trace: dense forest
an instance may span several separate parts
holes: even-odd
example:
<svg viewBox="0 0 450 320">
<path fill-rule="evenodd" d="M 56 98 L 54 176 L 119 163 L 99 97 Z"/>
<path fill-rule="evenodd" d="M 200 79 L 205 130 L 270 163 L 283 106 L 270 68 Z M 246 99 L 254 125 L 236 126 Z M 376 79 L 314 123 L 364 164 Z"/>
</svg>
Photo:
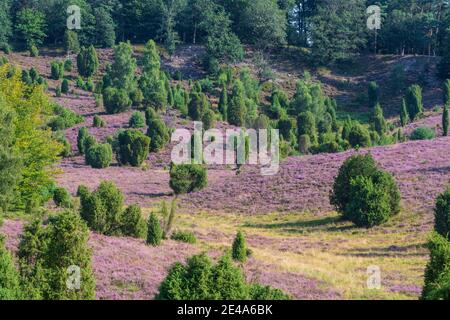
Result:
<svg viewBox="0 0 450 320">
<path fill-rule="evenodd" d="M 0 5 L 0 43 L 9 43 L 15 46 L 36 46 L 62 43 L 71 36 L 66 28 L 67 8 L 71 5 L 78 5 L 81 9 L 81 29 L 74 35 L 82 45 L 87 46 L 92 44 L 99 47 L 110 47 L 117 41 L 129 40 L 134 43 L 145 42 L 151 38 L 163 44 L 172 53 L 178 43 L 206 44 L 210 56 L 223 61 L 236 61 L 242 58 L 242 46 L 250 44 L 261 50 L 278 50 L 287 45 L 311 48 L 314 63 L 330 63 L 351 57 L 356 54 L 374 51 L 375 34 L 366 27 L 366 7 L 375 3 L 381 7 L 382 28 L 377 33 L 377 53 L 442 55 L 449 51 L 450 6 L 447 0 L 385 0 L 379 1 L 351 0 L 347 1 L 331 0 L 163 0 L 124 1 L 120 0 L 62 0 L 54 1 L 40 0 L 4 0 Z"/>
</svg>

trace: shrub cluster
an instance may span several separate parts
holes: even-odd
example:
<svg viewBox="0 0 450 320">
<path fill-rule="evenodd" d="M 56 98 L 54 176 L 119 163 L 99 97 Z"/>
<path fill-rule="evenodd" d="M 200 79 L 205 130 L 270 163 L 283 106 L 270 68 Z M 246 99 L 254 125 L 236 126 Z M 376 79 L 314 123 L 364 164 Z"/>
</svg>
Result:
<svg viewBox="0 0 450 320">
<path fill-rule="evenodd" d="M 128 129 L 120 132 L 118 136 L 118 143 L 117 158 L 120 164 L 125 165 L 129 165 L 137 167 L 142 165 L 142 164 L 146 159 L 148 155 L 151 139 L 145 135 L 140 131 L 132 129 Z"/>
<path fill-rule="evenodd" d="M 173 233 L 171 237 L 172 240 L 178 241 L 191 244 L 195 244 L 197 240 L 195 236 L 192 232 L 186 231 L 177 231 Z"/>
<path fill-rule="evenodd" d="M 136 205 L 131 205 L 124 210 L 124 197 L 121 191 L 111 182 L 102 181 L 95 191 L 91 192 L 84 186 L 79 186 L 77 194 L 80 198 L 80 215 L 86 222 L 90 229 L 97 232 L 108 235 L 121 235 L 139 238 L 143 238 L 147 235 L 147 230 L 145 222 L 142 216 L 140 207 Z"/>
<path fill-rule="evenodd" d="M 63 107 L 59 105 L 55 104 L 53 108 L 53 111 L 55 115 L 50 121 L 47 125 L 54 131 L 58 131 L 67 129 L 72 127 L 84 121 L 83 117 L 79 115 L 71 110 Z"/>
<path fill-rule="evenodd" d="M 412 140 L 429 140 L 434 139 L 436 135 L 434 130 L 428 127 L 421 127 L 417 128 L 411 133 L 410 138 Z"/>
<path fill-rule="evenodd" d="M 283 300 L 287 300 L 291 298 L 280 290 L 269 287 L 264 287 L 258 284 L 248 284 L 245 279 L 243 272 L 239 268 L 234 266 L 229 255 L 225 255 L 220 258 L 217 264 L 213 264 L 209 258 L 204 254 L 200 254 L 189 258 L 186 266 L 179 263 L 174 264 L 159 288 L 159 292 L 155 298 L 158 300 L 231 300 L 268 300 L 272 299 Z"/>
<path fill-rule="evenodd" d="M 188 193 L 198 191 L 206 187 L 208 182 L 207 177 L 207 171 L 202 165 L 188 164 L 182 165 L 172 165 L 170 171 L 170 186 L 176 195 Z"/>
</svg>

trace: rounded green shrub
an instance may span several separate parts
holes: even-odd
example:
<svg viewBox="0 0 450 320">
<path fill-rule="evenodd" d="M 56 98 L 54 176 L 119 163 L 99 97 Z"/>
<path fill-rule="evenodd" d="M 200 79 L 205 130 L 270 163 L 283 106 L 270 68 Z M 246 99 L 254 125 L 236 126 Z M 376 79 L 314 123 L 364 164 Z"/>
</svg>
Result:
<svg viewBox="0 0 450 320">
<path fill-rule="evenodd" d="M 400 210 L 400 193 L 397 184 L 390 173 L 378 169 L 376 164 L 371 155 L 355 155 L 346 160 L 340 169 L 337 177 L 336 177 L 330 199 L 331 204 L 342 214 L 343 218 L 347 219 L 362 227 L 372 227 L 387 221 L 393 215 L 397 214 Z"/>
<path fill-rule="evenodd" d="M 0 300 L 20 300 L 23 296 L 22 290 L 20 284 L 20 276 L 18 272 L 15 267 L 13 259 L 11 253 L 5 248 L 4 239 L 1 235 L 0 238 Z"/>
<path fill-rule="evenodd" d="M 131 101 L 127 93 L 124 89 L 118 89 L 111 87 L 109 87 L 104 90 L 103 95 L 103 100 L 104 106 L 108 114 L 112 114 L 119 113 L 128 110 L 131 105 Z"/>
<path fill-rule="evenodd" d="M 112 149 L 110 144 L 96 144 L 87 149 L 86 158 L 86 163 L 94 168 L 100 169 L 108 167 L 112 161 Z"/>
<path fill-rule="evenodd" d="M 354 124 L 351 128 L 349 132 L 349 136 L 348 138 L 349 142 L 352 147 L 360 147 L 362 148 L 371 146 L 371 138 L 369 130 L 362 125 L 358 124 Z"/>
<path fill-rule="evenodd" d="M 59 187 L 54 190 L 53 196 L 53 200 L 58 207 L 69 208 L 73 207 L 72 206 L 72 198 L 70 194 L 65 188 Z"/>
<path fill-rule="evenodd" d="M 185 164 L 181 165 L 172 165 L 170 172 L 170 186 L 176 195 L 188 193 L 198 191 L 206 187 L 208 182 L 207 177 L 207 172 L 205 168 L 201 165 L 189 164 Z"/>
<path fill-rule="evenodd" d="M 64 63 L 60 61 L 52 61 L 51 64 L 51 78 L 54 80 L 59 80 L 63 78 L 64 76 Z"/>
<path fill-rule="evenodd" d="M 129 120 L 129 127 L 132 128 L 136 129 L 145 127 L 146 124 L 145 119 L 142 113 L 140 112 L 134 112 L 131 116 Z"/>
<path fill-rule="evenodd" d="M 349 197 L 351 198 L 345 209 L 345 216 L 360 227 L 366 227 L 368 228 L 379 225 L 387 221 L 391 215 L 390 200 L 390 196 L 387 192 L 388 190 L 377 185 L 372 181 L 371 177 L 359 176 L 351 180 Z"/>
<path fill-rule="evenodd" d="M 411 133 L 410 138 L 412 140 L 430 140 L 435 138 L 436 136 L 435 131 L 432 129 L 428 127 L 420 127 L 418 128 L 417 128 Z"/>
<path fill-rule="evenodd" d="M 148 155 L 150 143 L 151 142 L 150 138 L 145 135 L 141 132 L 137 130 L 129 129 L 120 132 L 118 136 L 118 145 L 117 158 L 120 164 L 125 165 L 129 165 L 137 167 L 141 165 L 146 159 Z"/>
</svg>

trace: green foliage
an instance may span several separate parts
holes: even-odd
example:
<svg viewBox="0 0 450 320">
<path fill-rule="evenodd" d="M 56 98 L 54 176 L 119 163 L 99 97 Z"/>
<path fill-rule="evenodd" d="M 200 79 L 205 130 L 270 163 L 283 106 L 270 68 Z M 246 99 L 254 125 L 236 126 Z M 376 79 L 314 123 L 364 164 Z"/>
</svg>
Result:
<svg viewBox="0 0 450 320">
<path fill-rule="evenodd" d="M 163 231 L 161 227 L 160 223 L 157 217 L 154 213 L 151 213 L 148 220 L 147 229 L 147 244 L 154 246 L 159 246 L 161 243 L 163 235 Z"/>
<path fill-rule="evenodd" d="M 176 195 L 194 192 L 198 191 L 206 187 L 208 182 L 206 169 L 202 165 L 188 164 L 181 165 L 172 165 L 170 172 L 170 186 Z"/>
<path fill-rule="evenodd" d="M 292 298 L 287 294 L 282 291 L 282 290 L 270 287 L 271 286 L 265 286 L 258 284 L 252 284 L 249 289 L 249 293 L 252 300 L 264 301 L 271 300 L 277 300 L 275 301 L 284 300 L 289 300 Z"/>
<path fill-rule="evenodd" d="M 136 129 L 143 128 L 146 126 L 145 118 L 143 114 L 140 112 L 134 112 L 131 116 L 129 120 L 129 127 L 132 128 Z"/>
<path fill-rule="evenodd" d="M 22 299 L 23 295 L 22 289 L 20 285 L 20 277 L 18 272 L 15 267 L 11 253 L 9 253 L 5 247 L 4 241 L 3 237 L 0 237 L 0 300 L 18 300 Z"/>
<path fill-rule="evenodd" d="M 353 124 L 351 128 L 349 133 L 348 140 L 351 146 L 354 147 L 359 147 L 363 148 L 366 147 L 370 147 L 372 143 L 370 133 L 368 129 L 362 125 L 358 123 L 354 124 Z"/>
<path fill-rule="evenodd" d="M 218 107 L 219 112 L 222 114 L 222 119 L 225 121 L 227 121 L 227 117 L 228 101 L 228 94 L 227 90 L 226 85 L 223 85 L 221 91 Z"/>
<path fill-rule="evenodd" d="M 308 111 L 299 114 L 297 120 L 298 136 L 300 137 L 304 135 L 308 135 L 312 144 L 316 144 L 317 142 L 317 130 L 316 125 L 315 118 L 312 112 Z"/>
<path fill-rule="evenodd" d="M 435 220 L 434 230 L 442 236 L 450 241 L 450 186 L 445 192 L 441 194 L 437 197 L 436 204 L 434 212 Z"/>
<path fill-rule="evenodd" d="M 324 1 L 317 4 L 316 13 L 311 20 L 314 27 L 311 31 L 312 49 L 312 57 L 314 62 L 318 64 L 331 64 L 337 61 L 346 60 L 354 56 L 365 43 L 366 19 L 365 17 L 366 5 L 364 0 L 352 0 L 346 1 L 333 0 L 329 1 Z M 338 34 L 342 36 L 337 37 Z"/>
<path fill-rule="evenodd" d="M 136 87 L 136 80 L 135 76 L 136 68 L 136 60 L 133 56 L 133 51 L 132 47 L 130 43 L 121 42 L 116 46 L 114 48 L 114 61 L 113 63 L 107 72 L 106 76 L 109 82 L 112 87 L 116 88 L 125 93 L 130 93 L 134 91 Z"/>
<path fill-rule="evenodd" d="M 206 111 L 209 107 L 209 103 L 207 98 L 206 95 L 201 92 L 193 92 L 195 91 L 191 92 L 189 100 L 190 100 L 188 107 L 188 114 L 191 119 L 195 121 L 201 121 L 202 118 Z"/>
<path fill-rule="evenodd" d="M 304 135 L 300 135 L 298 139 L 299 151 L 303 154 L 307 154 L 309 151 L 311 147 L 311 141 L 309 135 L 305 134 Z"/>
<path fill-rule="evenodd" d="M 122 235 L 137 238 L 145 238 L 147 234 L 147 226 L 145 221 L 142 216 L 141 209 L 138 205 L 131 205 L 122 213 L 120 217 L 121 231 Z"/>
<path fill-rule="evenodd" d="M 72 198 L 70 194 L 65 188 L 59 187 L 54 190 L 53 196 L 53 200 L 58 207 L 66 208 L 70 208 L 74 205 L 73 204 Z"/>
<path fill-rule="evenodd" d="M 195 236 L 192 232 L 186 231 L 177 231 L 172 234 L 171 239 L 177 241 L 186 243 L 190 244 L 194 244 L 198 241 L 197 240 Z"/>
<path fill-rule="evenodd" d="M 148 120 L 148 125 L 147 134 L 150 139 L 150 152 L 156 152 L 160 150 L 166 146 L 170 139 L 170 134 L 169 130 L 164 122 L 158 117 Z"/>
<path fill-rule="evenodd" d="M 368 95 L 369 105 L 371 108 L 375 108 L 379 103 L 379 92 L 380 90 L 378 84 L 375 82 L 370 82 L 368 88 Z"/>
<path fill-rule="evenodd" d="M 450 105 L 450 79 L 448 79 L 444 82 L 443 89 L 443 101 L 444 105 Z"/>
<path fill-rule="evenodd" d="M 278 299 L 285 299 L 289 298 L 279 290 L 265 287 L 247 284 L 243 273 L 240 269 L 234 266 L 229 255 L 225 255 L 220 258 L 217 264 L 213 265 L 210 259 L 204 254 L 189 257 L 186 267 L 180 263 L 174 264 L 166 277 L 159 287 L 159 292 L 155 298 L 157 300 L 223 300 Z"/>
<path fill-rule="evenodd" d="M 406 101 L 409 118 L 413 121 L 423 112 L 422 95 L 422 90 L 420 86 L 418 85 L 413 85 L 408 88 L 406 96 Z"/>
<path fill-rule="evenodd" d="M 442 117 L 442 122 L 443 134 L 444 136 L 448 136 L 449 128 L 449 109 L 450 103 L 445 105 L 444 106 Z"/>
<path fill-rule="evenodd" d="M 230 124 L 240 127 L 244 125 L 244 117 L 246 112 L 245 99 L 244 101 L 245 95 L 245 89 L 243 84 L 238 78 L 234 83 L 227 111 L 227 119 Z"/>
<path fill-rule="evenodd" d="M 208 130 L 215 127 L 216 117 L 216 116 L 213 110 L 209 109 L 203 114 L 202 120 L 203 124 L 203 128 L 204 130 Z"/>
<path fill-rule="evenodd" d="M 344 218 L 353 222 L 358 226 L 369 228 L 384 223 L 393 215 L 397 214 L 400 210 L 400 193 L 395 181 L 391 174 L 377 168 L 376 164 L 371 155 L 356 155 L 352 156 L 346 160 L 340 169 L 333 186 L 333 190 L 330 199 L 331 204 L 342 214 Z"/>
<path fill-rule="evenodd" d="M 400 122 L 402 127 L 406 126 L 408 124 L 409 120 L 409 115 L 407 110 L 406 103 L 405 99 L 402 99 L 402 104 L 400 112 Z"/>
<path fill-rule="evenodd" d="M 97 115 L 95 115 L 93 119 L 93 127 L 100 128 L 105 127 L 106 125 L 105 121 L 99 116 Z"/>
<path fill-rule="evenodd" d="M 86 152 L 85 147 L 85 140 L 89 135 L 88 129 L 86 127 L 82 127 L 78 130 L 77 141 L 77 145 L 79 153 L 83 155 Z"/>
<path fill-rule="evenodd" d="M 375 173 L 377 169 L 375 161 L 370 154 L 365 155 L 355 155 L 348 158 L 340 168 L 337 176 L 335 179 L 332 192 L 330 196 L 330 203 L 340 212 L 344 212 L 345 209 L 351 198 L 349 196 L 351 180 L 359 176 L 368 177 Z"/>
<path fill-rule="evenodd" d="M 246 242 L 245 237 L 242 231 L 238 231 L 238 232 L 234 240 L 232 247 L 232 256 L 235 261 L 238 261 L 243 263 L 246 262 L 247 258 L 247 253 Z"/>
<path fill-rule="evenodd" d="M 54 138 L 64 147 L 59 155 L 60 156 L 64 157 L 66 158 L 72 156 L 72 146 L 66 137 L 64 131 L 59 131 L 54 133 Z"/>
<path fill-rule="evenodd" d="M 80 123 L 85 119 L 81 116 L 69 109 L 63 107 L 59 105 L 55 104 L 53 107 L 53 111 L 56 117 L 52 118 L 48 124 L 52 131 L 58 131 L 67 129 L 72 127 Z"/>
<path fill-rule="evenodd" d="M 63 40 L 65 52 L 68 54 L 73 53 L 77 54 L 80 50 L 80 44 L 78 39 L 78 35 L 76 32 L 67 29 L 64 34 L 64 40 Z M 65 71 L 69 71 L 71 70 L 67 70 Z"/>
<path fill-rule="evenodd" d="M 19 247 L 19 257 L 21 274 L 25 285 L 27 297 L 31 299 L 58 300 L 95 300 L 95 281 L 92 268 L 92 253 L 87 243 L 89 235 L 86 225 L 77 214 L 71 211 L 65 211 L 55 216 L 51 216 L 46 223 L 45 229 L 41 220 L 35 220 L 26 226 Z M 71 272 L 69 267 L 76 266 L 80 268 L 80 287 L 76 290 L 70 289 L 67 285 Z"/>
<path fill-rule="evenodd" d="M 109 87 L 104 90 L 103 95 L 103 102 L 106 110 L 109 114 L 113 114 L 123 112 L 129 109 L 131 105 L 131 101 L 127 93 L 124 89 L 120 89 Z"/>
<path fill-rule="evenodd" d="M 385 119 L 383 114 L 383 110 L 380 105 L 381 104 L 376 104 L 375 107 L 373 117 L 373 126 L 376 132 L 381 136 L 382 136 L 386 133 L 387 129 L 387 123 Z"/>
<path fill-rule="evenodd" d="M 63 79 L 62 83 L 61 84 L 61 92 L 65 94 L 67 94 L 69 91 L 69 81 L 67 79 Z"/>
<path fill-rule="evenodd" d="M 351 180 L 349 196 L 351 200 L 346 206 L 345 213 L 345 217 L 349 219 L 360 227 L 365 227 L 369 228 L 386 222 L 390 216 L 390 208 L 389 203 L 390 199 L 390 195 L 387 193 L 389 190 L 384 189 L 382 185 L 375 184 L 371 177 L 358 176 Z"/>
<path fill-rule="evenodd" d="M 59 80 L 63 78 L 64 76 L 64 62 L 60 61 L 52 61 L 51 64 L 51 78 L 54 80 Z"/>
<path fill-rule="evenodd" d="M 97 54 L 95 49 L 92 45 L 87 48 L 82 47 L 77 57 L 77 66 L 79 74 L 83 77 L 89 78 L 94 75 L 97 71 L 99 66 L 99 62 Z"/>
<path fill-rule="evenodd" d="M 425 282 L 422 293 L 421 300 L 450 300 L 450 242 L 445 238 L 435 232 L 429 237 L 428 248 L 430 251 L 430 258 L 425 271 Z"/>
<path fill-rule="evenodd" d="M 108 9 L 104 6 L 99 6 L 101 7 L 94 8 L 94 14 L 96 21 L 96 29 L 95 27 L 96 35 L 96 43 L 104 48 L 109 48 L 114 46 L 116 38 L 115 28 L 115 24 Z"/>
<path fill-rule="evenodd" d="M 45 16 L 42 12 L 34 10 L 30 8 L 26 8 L 18 12 L 17 15 L 15 28 L 18 33 L 19 40 L 26 44 L 27 48 L 31 50 L 33 46 L 34 47 L 41 45 L 46 35 L 44 30 L 46 26 L 45 20 Z"/>
<path fill-rule="evenodd" d="M 112 161 L 112 149 L 110 144 L 104 143 L 106 144 L 96 144 L 87 149 L 86 154 L 86 164 L 90 165 L 93 168 L 100 169 L 104 168 L 109 167 Z"/>
<path fill-rule="evenodd" d="M 434 130 L 428 127 L 421 127 L 417 128 L 411 133 L 410 138 L 412 140 L 429 140 L 434 139 L 436 135 Z"/>
<path fill-rule="evenodd" d="M 121 233 L 121 224 L 122 212 L 124 204 L 124 197 L 121 191 L 112 182 L 102 181 L 96 191 L 90 193 L 84 188 L 80 190 L 80 200 L 81 204 L 80 211 L 80 216 L 85 220 L 87 224 L 92 230 L 108 235 L 117 235 Z"/>
<path fill-rule="evenodd" d="M 118 136 L 118 142 L 117 159 L 121 165 L 130 165 L 136 167 L 141 166 L 143 162 L 147 159 L 151 139 L 138 130 L 129 129 L 120 132 Z"/>
</svg>

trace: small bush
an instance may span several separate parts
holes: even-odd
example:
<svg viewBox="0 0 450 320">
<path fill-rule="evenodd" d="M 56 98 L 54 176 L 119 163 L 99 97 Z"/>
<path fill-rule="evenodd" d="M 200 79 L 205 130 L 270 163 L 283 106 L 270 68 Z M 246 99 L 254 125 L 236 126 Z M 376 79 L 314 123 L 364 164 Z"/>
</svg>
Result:
<svg viewBox="0 0 450 320">
<path fill-rule="evenodd" d="M 87 136 L 89 136 L 89 133 L 87 128 L 85 127 L 81 127 L 78 132 L 77 141 L 77 146 L 80 153 L 81 154 L 85 154 L 85 152 L 84 143 Z"/>
<path fill-rule="evenodd" d="M 72 127 L 84 121 L 83 117 L 77 114 L 71 110 L 58 105 L 54 105 L 54 113 L 57 115 L 51 119 L 48 125 L 54 131 L 58 131 L 67 129 Z"/>
<path fill-rule="evenodd" d="M 87 149 L 86 158 L 86 163 L 94 168 L 100 169 L 108 167 L 112 161 L 112 149 L 110 144 L 97 144 Z"/>
<path fill-rule="evenodd" d="M 170 135 L 169 130 L 164 122 L 160 118 L 155 118 L 148 121 L 148 125 L 147 134 L 150 138 L 150 143 L 149 147 L 151 152 L 156 152 L 160 150 L 168 143 L 170 139 Z"/>
<path fill-rule="evenodd" d="M 435 138 L 436 136 L 435 131 L 432 129 L 428 127 L 420 127 L 418 128 L 417 128 L 411 133 L 410 138 L 412 140 L 430 140 Z"/>
<path fill-rule="evenodd" d="M 244 263 L 247 259 L 247 255 L 246 242 L 244 234 L 240 231 L 239 231 L 236 236 L 232 246 L 232 256 L 234 260 Z"/>
<path fill-rule="evenodd" d="M 38 48 L 34 45 L 32 45 L 30 49 L 30 56 L 33 57 L 37 57 L 39 56 L 39 52 Z"/>
<path fill-rule="evenodd" d="M 138 205 L 130 205 L 121 215 L 120 221 L 121 227 L 121 231 L 122 235 L 131 237 L 140 238 L 145 238 L 147 233 L 147 226 L 145 221 L 142 216 L 141 209 Z"/>
<path fill-rule="evenodd" d="M 150 142 L 150 138 L 146 136 L 141 132 L 137 130 L 129 129 L 131 130 L 125 130 L 119 133 L 118 138 L 118 146 L 117 157 L 120 164 L 125 165 L 129 165 L 137 167 L 141 165 L 146 159 L 148 155 Z"/>
<path fill-rule="evenodd" d="M 158 219 L 154 213 L 151 213 L 148 220 L 147 235 L 147 244 L 154 246 L 159 246 L 161 243 L 163 235 L 163 232 L 160 223 Z"/>
<path fill-rule="evenodd" d="M 450 242 L 445 238 L 435 232 L 431 236 L 428 243 L 428 248 L 430 252 L 430 258 L 425 271 L 425 282 L 422 293 L 421 299 L 426 300 L 450 300 Z"/>
<path fill-rule="evenodd" d="M 72 206 L 72 198 L 70 194 L 65 188 L 59 187 L 55 189 L 53 196 L 53 200 L 58 207 L 67 208 L 71 208 Z"/>
<path fill-rule="evenodd" d="M 176 195 L 188 193 L 198 191 L 206 187 L 208 182 L 207 177 L 207 171 L 203 166 L 199 165 L 186 164 L 184 165 L 172 165 L 170 172 L 170 186 Z"/>
<path fill-rule="evenodd" d="M 105 121 L 99 116 L 97 115 L 95 115 L 93 119 L 93 127 L 100 128 L 105 127 L 106 125 Z"/>
<path fill-rule="evenodd" d="M 51 78 L 54 80 L 59 80 L 63 78 L 64 76 L 64 63 L 60 61 L 52 61 L 51 64 Z"/>
<path fill-rule="evenodd" d="M 128 110 L 131 105 L 131 101 L 126 91 L 122 89 L 118 89 L 110 87 L 104 90 L 103 95 L 103 102 L 106 110 L 109 114 L 113 114 L 122 112 Z"/>
<path fill-rule="evenodd" d="M 59 155 L 60 156 L 65 158 L 68 157 L 72 156 L 72 146 L 68 140 L 65 136 L 65 133 L 62 131 L 60 131 L 55 133 L 54 137 L 63 147 L 63 149 Z"/>
<path fill-rule="evenodd" d="M 129 120 L 129 127 L 132 128 L 136 129 L 145 127 L 146 123 L 145 124 L 145 119 L 142 113 L 140 112 L 134 112 L 131 116 Z"/>
<path fill-rule="evenodd" d="M 177 231 L 173 233 L 171 237 L 172 240 L 178 241 L 191 244 L 195 244 L 197 240 L 195 236 L 192 232 L 186 231 Z"/>
<path fill-rule="evenodd" d="M 18 272 L 15 267 L 14 261 L 12 256 L 6 248 L 5 249 L 4 238 L 0 236 L 0 295 L 0 300 L 18 300 L 22 298 L 23 294 L 22 289 L 20 285 L 20 276 Z"/>
<path fill-rule="evenodd" d="M 445 192 L 439 195 L 436 201 L 435 211 L 434 209 L 435 223 L 434 230 L 442 236 L 446 238 L 450 241 L 450 186 Z"/>
<path fill-rule="evenodd" d="M 69 81 L 66 79 L 64 79 L 61 84 L 61 91 L 62 93 L 67 94 L 69 91 Z"/>
<path fill-rule="evenodd" d="M 349 139 L 348 137 L 349 142 L 352 147 L 360 147 L 362 148 L 371 146 L 371 139 L 369 130 L 363 126 L 359 124 L 356 124 L 351 127 L 349 134 Z"/>
<path fill-rule="evenodd" d="M 287 294 L 282 291 L 282 290 L 270 287 L 271 286 L 265 286 L 258 284 L 254 284 L 250 286 L 249 295 L 250 293 L 251 300 L 263 301 L 272 300 L 278 301 L 283 300 L 289 300 L 292 298 Z"/>
<path fill-rule="evenodd" d="M 64 70 L 67 72 L 71 72 L 73 68 L 73 62 L 69 59 L 68 59 L 64 61 Z"/>
</svg>

